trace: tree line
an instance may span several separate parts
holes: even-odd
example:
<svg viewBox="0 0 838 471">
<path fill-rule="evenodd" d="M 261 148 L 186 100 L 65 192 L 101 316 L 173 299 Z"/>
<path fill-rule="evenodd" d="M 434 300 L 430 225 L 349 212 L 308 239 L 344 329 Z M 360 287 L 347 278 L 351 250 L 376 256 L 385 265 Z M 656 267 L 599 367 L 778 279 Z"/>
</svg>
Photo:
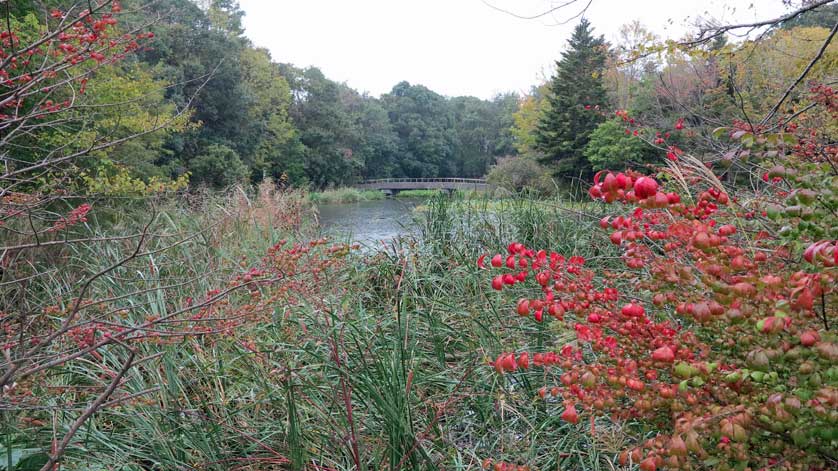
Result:
<svg viewBox="0 0 838 471">
<path fill-rule="evenodd" d="M 244 35 L 242 12 L 234 0 L 122 0 L 120 31 L 143 31 L 143 40 L 118 62 L 103 64 L 74 95 L 74 119 L 62 125 L 30 129 L 14 152 L 17 162 L 37 162 L 50 158 L 43 143 L 62 143 L 62 152 L 80 152 L 107 138 L 137 137 L 88 154 L 72 163 L 78 168 L 71 185 L 76 192 L 119 193 L 193 184 L 221 188 L 237 182 L 256 183 L 268 177 L 288 185 L 316 188 L 346 185 L 365 179 L 392 177 L 480 177 L 487 174 L 505 187 L 552 186 L 551 177 L 588 177 L 599 169 L 644 165 L 686 147 L 713 152 L 711 133 L 719 124 L 760 114 L 817 48 L 837 14 L 833 4 L 808 12 L 751 41 L 727 44 L 722 36 L 688 49 L 673 41 L 665 42 L 636 22 L 623 27 L 615 43 L 608 43 L 585 18 L 579 22 L 549 81 L 534 86 L 529 95 L 501 94 L 490 100 L 467 97 L 445 97 L 421 85 L 402 82 L 378 99 L 327 77 L 316 67 L 302 68 L 276 60 L 267 50 L 254 46 Z M 62 0 L 15 3 L 10 13 L 11 25 L 22 34 L 37 38 L 52 8 L 63 6 Z M 672 130 L 677 122 L 688 130 L 665 137 L 634 135 L 615 109 L 660 130 Z M 833 45 L 809 78 L 823 78 L 837 62 Z M 784 106 L 794 107 L 794 96 Z"/>
<path fill-rule="evenodd" d="M 95 80 L 98 90 L 86 90 L 83 97 L 96 128 L 89 131 L 90 140 L 107 133 L 115 137 L 136 133 L 154 123 L 169 120 L 163 132 L 151 134 L 101 152 L 79 163 L 80 186 L 98 191 L 123 191 L 152 182 L 186 181 L 195 184 L 222 187 L 242 181 L 257 182 L 268 177 L 293 185 L 317 188 L 345 185 L 362 179 L 392 177 L 481 177 L 498 156 L 515 153 L 510 130 L 519 99 L 515 94 L 502 94 L 491 100 L 466 97 L 447 98 L 421 85 L 402 82 L 378 99 L 328 78 L 316 67 L 301 68 L 275 60 L 266 49 L 256 47 L 243 35 L 242 12 L 234 0 L 162 0 L 154 2 L 123 0 L 120 27 L 123 31 L 142 30 L 150 33 L 140 49 L 120 62 L 100 69 Z M 34 35 L 52 7 L 61 7 L 61 1 L 49 0 L 45 2 L 18 3 L 12 17 L 15 23 L 25 24 Z M 58 128 L 43 131 L 38 139 L 59 139 L 67 133 Z M 26 160 L 38 160 L 36 150 Z"/>
</svg>

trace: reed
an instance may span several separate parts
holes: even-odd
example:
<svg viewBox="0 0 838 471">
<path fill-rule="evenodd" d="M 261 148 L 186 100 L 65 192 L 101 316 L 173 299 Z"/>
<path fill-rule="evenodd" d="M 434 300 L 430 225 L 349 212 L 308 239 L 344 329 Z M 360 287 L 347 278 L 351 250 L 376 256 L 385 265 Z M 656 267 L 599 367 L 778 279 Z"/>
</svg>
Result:
<svg viewBox="0 0 838 471">
<path fill-rule="evenodd" d="M 518 197 L 501 200 L 436 194 L 429 200 L 418 241 L 394 240 L 387 249 L 370 253 L 355 252 L 310 280 L 305 293 L 282 292 L 268 284 L 260 288 L 272 301 L 269 312 L 232 335 L 213 340 L 199 336 L 172 342 L 142 344 L 142 356 L 158 355 L 127 377 L 120 395 L 133 398 L 95 414 L 68 452 L 65 463 L 69 469 L 339 470 L 381 470 L 480 469 L 483 458 L 528 464 L 535 469 L 612 469 L 617 447 L 601 437 L 622 441 L 627 435 L 619 425 L 600 422 L 596 440 L 587 432 L 591 424 L 574 426 L 557 419 L 562 405 L 537 398 L 538 387 L 558 383 L 557 371 L 525 372 L 499 377 L 486 363 L 503 349 L 555 350 L 575 337 L 557 324 L 536 324 L 508 313 L 508 303 L 491 290 L 474 262 L 478 254 L 500 252 L 509 239 L 608 261 L 614 249 L 594 235 L 596 220 L 574 205 Z M 153 257 L 151 264 L 130 264 L 94 283 L 92 297 L 123 296 L 130 317 L 137 319 L 168 312 L 188 299 L 224 285 L 230 277 L 257 263 L 278 240 L 305 241 L 312 235 L 305 195 L 264 190 L 257 194 L 235 189 L 225 195 L 210 195 L 189 206 L 174 200 L 156 203 L 155 238 L 150 249 L 162 249 L 187 234 L 198 235 Z M 27 412 L 44 422 L 39 428 L 27 425 L 11 412 L 4 412 L 0 469 L 26 469 L 49 449 L 52 427 L 67 428 L 72 412 Z M 117 242 L 106 246 L 78 244 L 64 254 L 68 269 L 45 280 L 40 289 L 54 296 L 71 291 L 74 273 L 93 273 L 113 262 L 124 248 Z M 149 208 L 139 205 L 105 222 L 92 219 L 87 228 L 91 233 L 115 235 L 136 232 Z M 97 382 L 102 364 L 92 359 L 74 363 L 54 376 L 50 387 Z M 107 350 L 101 362 L 115 369 L 125 353 Z M 232 297 L 227 308 L 235 310 L 246 301 Z"/>
</svg>

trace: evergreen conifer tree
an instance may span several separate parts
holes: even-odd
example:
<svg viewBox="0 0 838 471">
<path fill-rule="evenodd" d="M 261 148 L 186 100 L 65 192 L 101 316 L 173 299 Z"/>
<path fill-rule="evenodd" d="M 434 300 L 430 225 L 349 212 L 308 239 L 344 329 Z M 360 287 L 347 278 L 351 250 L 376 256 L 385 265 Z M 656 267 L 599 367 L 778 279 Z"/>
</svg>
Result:
<svg viewBox="0 0 838 471">
<path fill-rule="evenodd" d="M 542 153 L 542 162 L 551 165 L 558 175 L 587 177 L 591 172 L 591 165 L 583 154 L 591 133 L 605 118 L 596 109 L 597 105 L 602 110 L 606 109 L 607 96 L 603 85 L 602 78 L 606 57 L 606 46 L 603 37 L 594 37 L 589 21 L 582 19 L 575 29 L 569 43 L 569 48 L 562 55 L 561 61 L 557 61 L 557 70 L 551 80 L 547 97 L 548 105 L 540 118 L 536 131 L 536 149 Z"/>
</svg>

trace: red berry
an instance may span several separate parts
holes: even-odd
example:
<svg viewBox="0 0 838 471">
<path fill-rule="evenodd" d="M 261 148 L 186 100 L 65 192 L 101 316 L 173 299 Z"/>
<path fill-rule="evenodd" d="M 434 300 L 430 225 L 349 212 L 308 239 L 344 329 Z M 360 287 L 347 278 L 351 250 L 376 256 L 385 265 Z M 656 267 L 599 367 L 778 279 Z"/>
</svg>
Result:
<svg viewBox="0 0 838 471">
<path fill-rule="evenodd" d="M 574 404 L 570 404 L 561 415 L 561 419 L 574 424 L 578 423 L 579 419 L 577 411 Z"/>
<path fill-rule="evenodd" d="M 519 316 L 528 316 L 530 311 L 530 304 L 528 300 L 526 299 L 520 299 L 517 304 L 517 312 Z"/>
<path fill-rule="evenodd" d="M 652 354 L 653 361 L 670 363 L 674 361 L 675 355 L 672 349 L 666 345 L 655 350 Z"/>
<path fill-rule="evenodd" d="M 503 276 L 498 276 L 494 277 L 492 281 L 492 288 L 496 290 L 501 290 L 503 286 L 504 282 L 503 281 Z"/>
<path fill-rule="evenodd" d="M 503 259 L 502 255 L 498 254 L 495 254 L 491 260 L 491 265 L 496 268 L 501 267 L 503 264 Z"/>
<path fill-rule="evenodd" d="M 817 332 L 813 330 L 803 332 L 800 336 L 800 344 L 806 347 L 810 347 L 816 344 L 820 340 L 820 336 Z"/>
<path fill-rule="evenodd" d="M 634 184 L 634 190 L 635 194 L 638 198 L 643 199 L 653 196 L 657 193 L 658 183 L 653 179 L 649 177 L 640 177 Z"/>
</svg>

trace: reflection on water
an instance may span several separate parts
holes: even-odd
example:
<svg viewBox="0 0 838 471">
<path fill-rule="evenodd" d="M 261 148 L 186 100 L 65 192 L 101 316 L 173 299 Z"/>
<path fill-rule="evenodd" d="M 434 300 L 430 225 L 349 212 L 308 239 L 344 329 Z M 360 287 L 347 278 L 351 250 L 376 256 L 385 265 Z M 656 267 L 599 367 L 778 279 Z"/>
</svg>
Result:
<svg viewBox="0 0 838 471">
<path fill-rule="evenodd" d="M 346 204 L 324 204 L 318 205 L 320 224 L 324 233 L 338 240 L 347 240 L 360 243 L 370 247 L 378 246 L 381 241 L 387 242 L 401 235 L 408 235 L 416 232 L 416 228 L 413 217 L 413 209 L 418 205 L 423 203 L 424 199 L 392 198 L 387 199 Z"/>
</svg>

